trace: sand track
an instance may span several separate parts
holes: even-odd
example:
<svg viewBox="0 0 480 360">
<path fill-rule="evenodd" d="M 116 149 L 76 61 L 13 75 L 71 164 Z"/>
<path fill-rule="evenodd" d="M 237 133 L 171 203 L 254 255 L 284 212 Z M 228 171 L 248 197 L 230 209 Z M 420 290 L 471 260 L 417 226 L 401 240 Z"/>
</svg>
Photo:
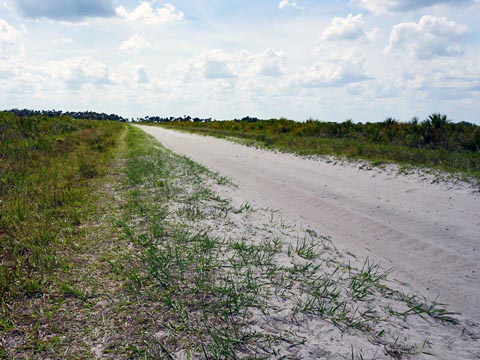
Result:
<svg viewBox="0 0 480 360">
<path fill-rule="evenodd" d="M 401 176 L 382 171 L 359 169 L 358 165 L 339 165 L 255 149 L 219 139 L 178 132 L 156 127 L 138 126 L 157 139 L 166 147 L 232 179 L 244 193 L 244 201 L 260 206 L 280 209 L 284 217 L 294 222 L 300 221 L 331 237 L 338 248 L 349 251 L 361 259 L 367 257 L 381 263 L 384 268 L 395 267 L 395 278 L 409 283 L 428 298 L 451 304 L 451 310 L 461 312 L 468 319 L 480 322 L 480 263 L 477 258 L 480 253 L 480 194 L 467 187 L 450 188 L 445 184 L 431 184 L 415 175 Z"/>
</svg>

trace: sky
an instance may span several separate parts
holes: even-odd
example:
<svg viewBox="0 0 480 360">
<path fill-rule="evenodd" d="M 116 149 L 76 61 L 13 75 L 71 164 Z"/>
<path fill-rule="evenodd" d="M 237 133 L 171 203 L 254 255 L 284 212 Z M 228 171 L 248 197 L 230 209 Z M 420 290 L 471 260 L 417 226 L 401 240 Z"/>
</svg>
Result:
<svg viewBox="0 0 480 360">
<path fill-rule="evenodd" d="M 310 118 L 326 121 L 381 121 L 390 116 L 406 122 L 415 116 L 422 119 L 432 113 L 445 113 L 455 122 L 466 121 L 480 124 L 480 0 L 151 0 L 0 0 L 0 109 L 21 108 L 108 112 L 130 117 L 186 115 L 227 119 L 255 116 L 262 118 L 285 117 L 300 121 Z"/>
</svg>

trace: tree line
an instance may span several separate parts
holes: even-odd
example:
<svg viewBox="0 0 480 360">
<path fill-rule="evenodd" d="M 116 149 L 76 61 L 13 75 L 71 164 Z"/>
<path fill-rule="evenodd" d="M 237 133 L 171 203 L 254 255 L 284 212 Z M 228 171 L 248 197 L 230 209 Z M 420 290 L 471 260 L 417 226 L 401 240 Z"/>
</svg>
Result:
<svg viewBox="0 0 480 360">
<path fill-rule="evenodd" d="M 181 117 L 174 117 L 148 116 L 129 119 L 116 114 L 99 113 L 91 111 L 79 111 L 75 112 L 69 111 L 65 112 L 58 110 L 40 110 L 18 109 L 12 109 L 7 111 L 19 117 L 24 117 L 43 116 L 53 118 L 64 116 L 70 117 L 74 119 L 87 120 L 104 120 L 124 122 L 153 123 L 180 122 L 210 122 L 214 120 L 211 118 L 202 118 L 185 115 Z"/>
<path fill-rule="evenodd" d="M 75 112 L 69 111 L 65 112 L 58 110 L 40 110 L 18 109 L 12 109 L 7 111 L 19 117 L 24 117 L 43 116 L 51 118 L 55 118 L 65 116 L 75 119 L 84 120 L 105 120 L 123 122 L 128 122 L 129 120 L 121 116 L 114 114 L 99 113 L 91 111 Z"/>
<path fill-rule="evenodd" d="M 405 146 L 410 148 L 427 149 L 441 149 L 449 151 L 469 151 L 476 152 L 480 151 L 480 127 L 472 123 L 462 121 L 457 123 L 452 122 L 446 115 L 438 113 L 432 114 L 422 121 L 415 117 L 409 122 L 402 122 L 390 117 L 381 122 L 355 123 L 351 120 L 340 122 L 327 122 L 311 119 L 304 122 L 299 122 L 283 118 L 266 120 L 248 116 L 238 119 L 221 121 L 210 118 L 193 117 L 186 115 L 179 117 L 148 116 L 128 119 L 116 114 L 99 113 L 91 111 L 78 112 L 51 110 L 43 110 L 13 109 L 8 112 L 20 117 L 42 116 L 51 117 L 67 116 L 76 119 L 108 120 L 112 121 L 142 123 L 160 123 L 168 125 L 192 128 L 207 128 L 211 130 L 255 134 L 261 136 L 281 134 L 299 137 L 306 137 L 359 140 L 373 143 Z"/>
</svg>

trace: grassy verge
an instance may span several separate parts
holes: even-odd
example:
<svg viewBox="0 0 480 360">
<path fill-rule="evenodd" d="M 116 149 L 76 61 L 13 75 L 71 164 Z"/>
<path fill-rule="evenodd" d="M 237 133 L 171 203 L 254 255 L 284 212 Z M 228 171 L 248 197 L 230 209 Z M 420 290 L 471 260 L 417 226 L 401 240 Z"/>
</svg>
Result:
<svg viewBox="0 0 480 360">
<path fill-rule="evenodd" d="M 8 335 L 17 334 L 21 345 L 32 352 L 58 340 L 54 338 L 42 339 L 42 322 L 52 318 L 54 311 L 42 314 L 42 307 L 32 306 L 40 299 L 54 298 L 57 305 L 66 297 L 75 295 L 75 290 L 71 287 L 72 255 L 78 252 L 86 238 L 88 225 L 98 213 L 96 206 L 97 190 L 102 178 L 108 171 L 125 125 L 108 122 L 79 121 L 64 117 L 50 119 L 42 117 L 19 118 L 9 113 L 0 113 L 0 329 L 1 339 L 6 341 Z M 5 355 L 7 344 L 0 343 L 0 354 Z"/>
<path fill-rule="evenodd" d="M 0 200 L 0 230 L 1 246 L 0 297 L 3 303 L 9 299 L 20 296 L 29 296 L 41 293 L 51 280 L 51 276 L 56 269 L 65 265 L 64 260 L 56 252 L 75 245 L 73 240 L 81 230 L 81 225 L 95 212 L 92 208 L 94 198 L 90 188 L 94 184 L 94 180 L 104 173 L 123 127 L 121 124 L 86 121 L 76 121 L 66 117 L 57 119 L 35 118 L 19 118 L 4 112 L 0 117 L 0 132 L 2 139 L 0 143 Z"/>
<path fill-rule="evenodd" d="M 224 125 L 219 123 L 166 123 L 162 125 L 169 128 L 188 131 L 222 138 L 239 140 L 244 144 L 303 155 L 332 155 L 355 159 L 367 160 L 377 165 L 384 163 L 395 163 L 411 166 L 426 167 L 453 173 L 459 173 L 480 180 L 480 152 L 476 150 L 465 150 L 460 147 L 456 148 L 445 148 L 438 146 L 408 146 L 402 142 L 385 140 L 377 141 L 357 135 L 335 137 L 334 135 L 326 136 L 305 133 L 302 128 L 302 124 L 296 124 L 288 131 L 280 131 L 276 129 L 282 125 L 281 121 L 275 122 L 256 123 L 246 126 L 230 121 Z M 399 134 L 395 136 L 404 139 L 412 135 L 406 134 Z M 385 125 L 383 130 L 387 131 L 389 125 Z M 396 124 L 389 126 L 401 126 Z M 405 127 L 409 124 L 401 124 Z M 361 128 L 361 124 L 356 126 Z"/>
<path fill-rule="evenodd" d="M 142 306 L 142 312 L 147 313 L 153 320 L 146 343 L 135 351 L 151 358 L 168 358 L 176 356 L 199 356 L 207 358 L 217 358 L 234 357 L 237 350 L 246 348 L 250 342 L 256 342 L 259 336 L 243 327 L 248 309 L 244 302 L 257 300 L 250 295 L 243 293 L 236 283 L 225 276 L 222 252 L 226 241 L 212 234 L 207 227 L 200 226 L 199 220 L 223 218 L 231 210 L 228 202 L 217 197 L 210 187 L 208 170 L 186 159 L 179 157 L 159 147 L 158 143 L 137 129 L 132 129 L 128 144 L 130 150 L 127 164 L 129 189 L 126 213 L 117 222 L 123 233 L 138 249 L 135 259 L 136 267 L 131 272 L 130 295 L 135 297 Z M 215 178 L 220 184 L 225 179 Z"/>
</svg>

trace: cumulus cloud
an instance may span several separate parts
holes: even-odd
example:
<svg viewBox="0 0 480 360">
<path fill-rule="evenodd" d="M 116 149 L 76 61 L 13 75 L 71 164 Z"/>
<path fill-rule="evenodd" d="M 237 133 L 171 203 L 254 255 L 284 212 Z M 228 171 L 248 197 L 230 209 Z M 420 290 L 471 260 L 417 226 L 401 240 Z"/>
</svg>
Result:
<svg viewBox="0 0 480 360">
<path fill-rule="evenodd" d="M 353 0 L 353 2 L 370 11 L 374 13 L 383 13 L 403 11 L 412 10 L 423 8 L 435 5 L 448 4 L 457 6 L 472 3 L 472 0 Z"/>
<path fill-rule="evenodd" d="M 322 52 L 329 55 L 309 67 L 301 67 L 291 79 L 292 82 L 303 87 L 311 88 L 332 87 L 338 87 L 353 83 L 359 82 L 370 79 L 367 70 L 367 63 L 365 55 L 359 49 L 352 49 L 339 52 L 331 49 L 323 49 Z"/>
<path fill-rule="evenodd" d="M 198 60 L 194 65 L 203 75 L 207 79 L 231 78 L 236 76 L 234 68 L 235 64 L 234 56 L 217 49 L 218 50 L 210 50 L 203 53 Z"/>
<path fill-rule="evenodd" d="M 367 84 L 363 83 L 356 83 L 350 84 L 346 86 L 346 92 L 351 95 L 360 97 L 360 98 L 376 100 L 381 99 L 395 98 L 399 96 L 405 89 L 405 81 L 400 78 L 385 78 L 373 81 L 372 81 Z"/>
<path fill-rule="evenodd" d="M 8 81 L 3 83 L 3 85 L 7 85 L 11 88 L 21 86 L 20 81 L 27 86 L 31 73 L 24 65 L 25 57 L 24 48 L 22 40 L 23 35 L 23 31 L 18 30 L 11 26 L 7 21 L 0 19 L 0 80 L 8 79 Z M 1 88 L 2 94 L 6 94 L 6 92 Z"/>
<path fill-rule="evenodd" d="M 108 17 L 115 16 L 115 0 L 31 0 L 15 0 L 17 7 L 23 15 L 32 18 L 48 18 L 62 20 L 75 21 L 90 17 Z"/>
<path fill-rule="evenodd" d="M 295 1 L 289 0 L 281 0 L 278 5 L 278 8 L 282 10 L 285 9 L 290 9 L 301 10 L 304 8 Z"/>
<path fill-rule="evenodd" d="M 255 74 L 263 76 L 276 77 L 283 75 L 285 72 L 286 63 L 286 59 L 284 55 L 280 52 L 270 48 L 257 55 L 253 55 L 247 56 L 247 63 L 250 63 L 251 69 Z"/>
<path fill-rule="evenodd" d="M 65 83 L 75 89 L 87 84 L 100 85 L 104 85 L 113 83 L 109 68 L 103 63 L 93 58 L 86 56 L 71 58 L 61 61 L 51 62 L 47 64 L 47 73 L 52 77 Z"/>
<path fill-rule="evenodd" d="M 144 64 L 133 63 L 128 61 L 121 64 L 115 68 L 115 86 L 124 86 L 131 89 L 138 90 L 138 85 L 153 84 L 157 82 L 157 79 L 150 77 L 147 68 Z M 144 86 L 142 88 L 146 89 Z"/>
<path fill-rule="evenodd" d="M 475 57 L 468 57 L 464 58 L 439 58 L 427 63 L 420 63 L 418 67 L 412 70 L 414 76 L 411 85 L 415 89 L 432 93 L 447 93 L 451 90 L 456 89 L 457 96 L 466 97 L 471 97 L 470 90 L 480 83 L 480 65 Z"/>
<path fill-rule="evenodd" d="M 184 20 L 184 13 L 176 9 L 172 4 L 166 3 L 163 7 L 159 7 L 155 8 L 150 2 L 142 1 L 139 6 L 130 12 L 121 6 L 117 7 L 116 11 L 117 15 L 121 17 L 130 21 L 140 21 L 149 24 L 156 24 L 168 22 L 179 21 Z"/>
<path fill-rule="evenodd" d="M 17 30 L 7 22 L 1 19 L 0 20 L 0 59 L 4 59 L 12 57 L 18 54 L 20 49 L 19 41 L 22 35 L 20 31 Z"/>
<path fill-rule="evenodd" d="M 119 50 L 132 54 L 133 53 L 137 53 L 143 49 L 147 48 L 150 46 L 150 42 L 144 37 L 138 34 L 134 34 L 129 38 L 122 43 L 119 47 Z"/>
<path fill-rule="evenodd" d="M 229 53 L 219 49 L 215 49 L 204 51 L 198 56 L 190 60 L 186 63 L 182 65 L 178 65 L 170 68 L 170 73 L 175 73 L 180 75 L 184 80 L 211 79 L 258 78 L 279 77 L 285 73 L 286 63 L 286 57 L 279 51 L 270 48 L 260 53 L 253 54 L 247 51 L 243 51 L 235 53 Z"/>
<path fill-rule="evenodd" d="M 395 25 L 392 29 L 388 45 L 385 50 L 387 52 L 400 52 L 404 53 L 406 51 L 420 59 L 430 59 L 439 56 L 454 56 L 462 54 L 463 50 L 460 44 L 468 33 L 467 25 L 459 24 L 442 17 L 427 16 L 422 17 L 418 23 L 402 23 Z"/>
<path fill-rule="evenodd" d="M 141 65 L 136 68 L 136 75 L 135 79 L 136 83 L 143 84 L 149 83 L 149 77 L 146 71 L 146 70 L 145 66 Z"/>
<path fill-rule="evenodd" d="M 170 74 L 177 75 L 185 81 L 204 79 L 225 79 L 237 77 L 236 69 L 237 63 L 235 56 L 218 49 L 211 49 L 203 52 L 199 55 L 183 64 L 178 64 L 170 67 L 169 72 Z"/>
<path fill-rule="evenodd" d="M 374 29 L 368 33 L 364 30 L 364 22 L 362 14 L 354 15 L 350 14 L 345 18 L 335 17 L 332 21 L 332 25 L 324 30 L 321 36 L 321 40 L 331 41 L 344 40 L 353 40 L 366 39 L 374 37 L 378 29 Z"/>
</svg>

